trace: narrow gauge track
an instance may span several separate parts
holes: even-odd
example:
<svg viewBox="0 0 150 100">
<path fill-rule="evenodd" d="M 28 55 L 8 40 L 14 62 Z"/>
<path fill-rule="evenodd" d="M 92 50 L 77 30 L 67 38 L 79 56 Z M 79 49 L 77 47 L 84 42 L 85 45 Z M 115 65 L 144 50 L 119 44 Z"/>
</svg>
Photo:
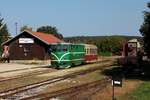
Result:
<svg viewBox="0 0 150 100">
<path fill-rule="evenodd" d="M 38 71 L 33 71 L 22 75 L 12 76 L 14 77 L 9 77 L 2 79 L 0 79 L 0 83 L 3 82 L 17 79 L 21 78 L 30 77 L 34 75 L 37 75 L 47 73 L 51 71 L 46 69 L 44 70 L 40 71 L 42 70 Z M 42 67 L 35 67 L 33 68 L 27 68 L 14 70 L 8 71 L 0 72 L 0 75 L 2 73 L 6 73 L 20 71 L 33 69 L 40 68 Z M 102 63 L 107 62 L 112 61 L 107 59 L 102 61 L 96 62 L 99 63 L 104 62 Z"/>
<path fill-rule="evenodd" d="M 101 90 L 107 86 L 107 83 L 108 85 L 111 81 L 111 79 L 107 77 L 108 78 L 101 79 L 103 80 L 98 80 L 96 81 L 83 84 L 76 86 L 74 86 L 60 90 L 54 91 L 55 92 L 50 92 L 39 94 L 32 96 L 19 99 L 22 100 L 31 100 L 35 99 L 40 100 L 47 100 L 49 99 L 58 97 L 66 95 L 69 96 L 73 96 L 75 95 L 76 97 L 78 93 L 79 94 L 80 94 L 79 91 L 84 91 L 82 90 L 88 91 L 86 90 L 91 88 L 98 87 L 99 87 L 99 90 Z M 72 94 L 73 94 L 73 95 L 69 95 Z"/>
<path fill-rule="evenodd" d="M 0 79 L 0 83 L 3 82 L 17 79 L 26 77 L 30 77 L 34 75 L 44 74 L 49 72 L 51 71 L 47 69 L 43 69 L 45 70 L 35 71 L 29 72 L 25 74 L 15 76 L 9 77 L 2 79 Z"/>
<path fill-rule="evenodd" d="M 0 91 L 0 98 L 7 99 L 5 98 L 10 97 L 14 95 L 15 93 L 15 95 L 19 93 L 24 92 L 31 89 L 37 88 L 41 86 L 48 85 L 46 84 L 51 84 L 59 81 L 64 80 L 68 78 L 74 77 L 78 75 L 82 75 L 98 70 L 102 70 L 103 68 L 104 67 L 113 65 L 111 64 L 113 63 L 108 63 L 106 64 L 102 67 L 98 67 L 89 69 L 82 71 L 72 73 L 67 75 L 61 76 L 54 78 L 50 78 L 46 80 L 30 84 L 23 86 L 18 87 L 10 89 L 4 91 Z"/>
</svg>

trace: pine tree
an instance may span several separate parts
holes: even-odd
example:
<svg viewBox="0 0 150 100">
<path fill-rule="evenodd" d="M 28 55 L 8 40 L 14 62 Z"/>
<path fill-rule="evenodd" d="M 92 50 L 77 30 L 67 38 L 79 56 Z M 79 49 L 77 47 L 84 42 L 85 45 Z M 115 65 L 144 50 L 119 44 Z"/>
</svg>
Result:
<svg viewBox="0 0 150 100">
<path fill-rule="evenodd" d="M 150 12 L 149 11 L 145 11 L 144 14 L 144 21 L 142 25 L 141 26 L 140 30 L 139 30 L 141 33 L 143 37 L 144 44 L 144 48 L 150 58 Z M 150 10 L 150 1 L 147 5 L 147 6 Z"/>
<path fill-rule="evenodd" d="M 9 39 L 9 35 L 8 31 L 7 26 L 3 21 L 5 20 L 0 16 L 0 44 L 4 43 L 3 42 L 8 40 Z M 2 47 L 0 47 L 0 54 L 2 50 Z"/>
</svg>

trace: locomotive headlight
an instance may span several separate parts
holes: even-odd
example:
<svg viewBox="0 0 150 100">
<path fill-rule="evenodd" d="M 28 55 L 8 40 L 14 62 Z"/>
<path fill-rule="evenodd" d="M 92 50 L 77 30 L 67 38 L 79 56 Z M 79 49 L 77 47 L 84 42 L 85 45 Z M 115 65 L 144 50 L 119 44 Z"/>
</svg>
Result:
<svg viewBox="0 0 150 100">
<path fill-rule="evenodd" d="M 55 59 L 55 58 L 52 54 L 51 59 Z"/>
</svg>

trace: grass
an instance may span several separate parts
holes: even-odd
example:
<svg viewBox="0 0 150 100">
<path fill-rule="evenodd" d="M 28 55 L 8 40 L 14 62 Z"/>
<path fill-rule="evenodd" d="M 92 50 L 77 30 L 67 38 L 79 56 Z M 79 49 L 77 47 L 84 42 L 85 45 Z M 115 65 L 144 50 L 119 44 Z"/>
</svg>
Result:
<svg viewBox="0 0 150 100">
<path fill-rule="evenodd" d="M 139 87 L 130 93 L 127 93 L 122 96 L 121 96 L 119 100 L 150 100 L 150 81 L 143 81 L 139 86 Z"/>
<path fill-rule="evenodd" d="M 142 79 L 142 81 L 138 87 L 133 91 L 130 92 L 130 93 L 123 95 L 121 100 L 150 100 L 150 69 L 149 65 L 150 67 L 150 62 L 143 62 L 142 66 L 143 70 L 145 73 L 145 75 L 143 77 L 139 78 L 141 81 Z"/>
<path fill-rule="evenodd" d="M 140 68 L 142 72 L 140 75 L 139 71 L 137 74 L 136 70 L 131 69 L 131 67 L 135 69 L 139 68 L 134 66 L 129 66 L 129 68 L 128 70 L 128 66 L 122 67 L 117 67 L 110 70 L 105 70 L 103 71 L 104 75 L 106 75 L 110 76 L 118 74 L 117 75 L 121 74 L 120 72 L 124 71 L 125 72 L 127 72 L 122 76 L 125 76 L 126 82 L 124 82 L 123 83 L 124 86 L 121 89 L 123 90 L 115 93 L 119 95 L 115 96 L 117 97 L 117 100 L 150 100 L 150 69 L 149 65 L 150 67 L 150 62 L 146 61 L 144 61 L 143 63 L 142 61 Z M 132 80 L 135 80 L 135 82 L 132 82 Z M 107 95 L 108 95 L 107 91 L 106 94 Z M 111 99 L 109 98 L 110 99 L 105 99 L 107 100 Z M 125 85 L 124 85 L 125 83 L 127 84 Z"/>
</svg>

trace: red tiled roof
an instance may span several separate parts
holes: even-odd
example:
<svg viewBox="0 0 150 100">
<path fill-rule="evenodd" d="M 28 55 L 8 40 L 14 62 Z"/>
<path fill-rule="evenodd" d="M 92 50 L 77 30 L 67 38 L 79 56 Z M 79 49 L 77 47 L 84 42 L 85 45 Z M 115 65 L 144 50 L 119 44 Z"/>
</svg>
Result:
<svg viewBox="0 0 150 100">
<path fill-rule="evenodd" d="M 34 36 L 42 41 L 48 43 L 46 44 L 57 43 L 63 42 L 63 41 L 54 36 L 53 35 L 40 32 L 28 32 L 30 33 Z"/>
<path fill-rule="evenodd" d="M 13 38 L 2 43 L 1 45 L 8 45 L 9 43 L 13 41 L 17 38 L 22 34 L 25 32 L 26 32 L 31 35 L 40 40 L 48 45 L 54 43 L 60 43 L 65 42 L 61 40 L 54 36 L 53 35 L 40 32 L 34 32 L 26 30 L 24 30 L 24 31 Z"/>
</svg>

